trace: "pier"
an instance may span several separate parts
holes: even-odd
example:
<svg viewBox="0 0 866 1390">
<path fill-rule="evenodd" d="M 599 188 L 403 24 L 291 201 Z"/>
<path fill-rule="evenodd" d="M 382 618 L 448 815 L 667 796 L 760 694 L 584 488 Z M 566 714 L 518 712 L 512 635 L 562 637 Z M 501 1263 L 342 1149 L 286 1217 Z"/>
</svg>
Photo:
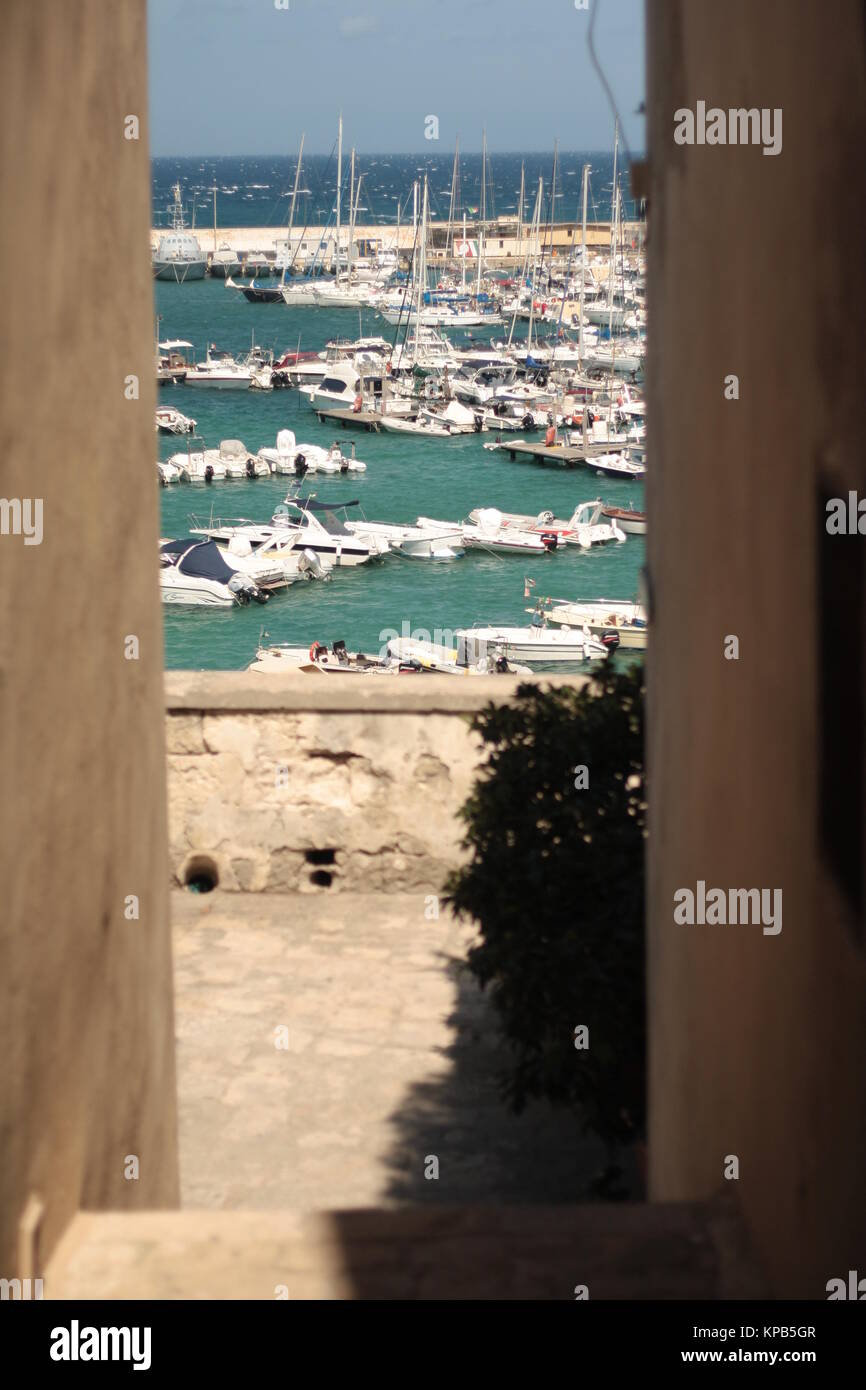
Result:
<svg viewBox="0 0 866 1390">
<path fill-rule="evenodd" d="M 548 446 L 543 444 L 534 444 L 522 440 L 513 442 L 500 442 L 501 451 L 507 452 L 512 461 L 518 460 L 532 462 L 542 466 L 558 466 L 564 468 L 572 468 L 589 463 L 594 455 L 609 451 L 610 445 L 571 446 L 561 445 Z"/>
<path fill-rule="evenodd" d="M 314 411 L 321 423 L 330 422 L 338 423 L 343 428 L 355 428 L 370 432 L 379 432 L 381 427 L 381 416 L 376 412 L 366 410 L 356 411 L 349 408 L 318 408 Z"/>
</svg>

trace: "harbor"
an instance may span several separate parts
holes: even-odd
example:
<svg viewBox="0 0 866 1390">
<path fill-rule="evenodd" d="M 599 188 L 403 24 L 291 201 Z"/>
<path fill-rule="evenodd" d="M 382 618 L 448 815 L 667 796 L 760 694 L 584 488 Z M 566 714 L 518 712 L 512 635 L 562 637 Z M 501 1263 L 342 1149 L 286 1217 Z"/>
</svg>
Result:
<svg viewBox="0 0 866 1390">
<path fill-rule="evenodd" d="M 480 168 L 480 207 L 443 219 L 432 216 L 430 174 L 407 167 L 411 182 L 392 181 L 405 216 L 390 224 L 358 220 L 367 159 L 352 149 L 339 121 L 328 221 L 298 229 L 305 170 L 300 141 L 285 226 L 220 228 L 213 185 L 214 228 L 193 228 L 182 185 L 176 181 L 165 209 L 171 232 L 154 231 L 158 459 L 163 538 L 161 574 L 169 668 L 404 673 L 433 669 L 468 675 L 513 670 L 578 671 L 607 660 L 629 661 L 646 639 L 621 645 L 616 623 L 587 611 L 577 631 L 550 618 L 550 604 L 639 603 L 645 524 L 622 529 L 600 513 L 642 517 L 646 423 L 641 390 L 646 328 L 641 224 L 623 216 L 628 186 L 615 131 L 609 218 L 599 221 L 589 159 L 555 151 L 550 178 L 529 189 L 524 162 L 515 165 L 517 216 L 493 220 L 486 152 Z M 550 214 L 564 167 L 578 193 L 578 221 L 561 222 Z M 455 152 L 449 206 L 460 207 L 461 164 Z M 594 528 L 568 519 L 594 514 Z"/>
</svg>

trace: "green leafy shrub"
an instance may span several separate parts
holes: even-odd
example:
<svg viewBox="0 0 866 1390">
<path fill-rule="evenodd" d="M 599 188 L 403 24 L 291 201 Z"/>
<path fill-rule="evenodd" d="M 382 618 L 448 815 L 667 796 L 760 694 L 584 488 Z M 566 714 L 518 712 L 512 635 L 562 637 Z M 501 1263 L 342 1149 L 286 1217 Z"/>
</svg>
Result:
<svg viewBox="0 0 866 1390">
<path fill-rule="evenodd" d="M 519 1112 L 529 1099 L 542 1097 L 578 1110 L 587 1126 L 612 1147 L 643 1138 L 645 1128 L 644 789 L 642 669 L 621 673 L 608 670 L 584 689 L 520 686 L 514 703 L 487 707 L 471 721 L 487 747 L 489 757 L 462 812 L 470 861 L 451 875 L 446 889 L 453 911 L 477 920 L 482 940 L 470 951 L 469 965 L 482 988 L 489 985 L 511 1058 L 502 1080 L 507 1100 Z M 575 1029 L 582 1024 L 589 1029 L 587 1050 L 575 1049 Z M 588 785 L 577 789 L 580 765 L 587 768 Z"/>
</svg>

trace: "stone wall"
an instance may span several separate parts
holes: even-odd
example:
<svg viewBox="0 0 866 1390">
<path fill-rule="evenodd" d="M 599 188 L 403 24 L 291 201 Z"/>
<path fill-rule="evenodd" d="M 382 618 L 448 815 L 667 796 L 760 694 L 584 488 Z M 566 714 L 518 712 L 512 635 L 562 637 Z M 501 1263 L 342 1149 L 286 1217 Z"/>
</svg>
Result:
<svg viewBox="0 0 866 1390">
<path fill-rule="evenodd" d="M 212 862 L 221 888 L 231 891 L 319 892 L 344 890 L 385 892 L 438 891 L 448 871 L 460 861 L 462 828 L 457 813 L 469 793 L 479 763 L 480 741 L 469 729 L 470 716 L 492 698 L 507 698 L 518 682 L 507 677 L 486 679 L 295 676 L 273 678 L 219 673 L 203 675 L 177 674 L 167 676 L 170 855 L 173 880 L 182 883 Z"/>
</svg>

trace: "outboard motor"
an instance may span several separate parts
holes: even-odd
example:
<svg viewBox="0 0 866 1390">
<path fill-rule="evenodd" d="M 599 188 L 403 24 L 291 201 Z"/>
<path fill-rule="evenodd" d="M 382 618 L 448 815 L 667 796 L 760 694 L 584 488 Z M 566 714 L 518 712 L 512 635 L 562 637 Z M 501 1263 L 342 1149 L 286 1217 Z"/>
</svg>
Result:
<svg viewBox="0 0 866 1390">
<path fill-rule="evenodd" d="M 306 579 L 323 579 L 327 577 L 326 572 L 317 554 L 309 549 L 305 549 L 300 557 L 298 565 L 298 572 Z"/>
<path fill-rule="evenodd" d="M 207 464 L 205 468 L 204 475 L 206 483 L 210 483 L 213 481 L 214 471 L 212 464 Z"/>
<path fill-rule="evenodd" d="M 521 423 L 524 430 L 530 430 L 536 428 L 535 420 L 532 414 L 527 412 L 524 416 Z"/>
<path fill-rule="evenodd" d="M 554 533 L 544 532 L 541 536 L 541 541 L 546 551 L 551 552 L 557 549 L 558 541 L 558 536 Z"/>
<path fill-rule="evenodd" d="M 482 431 L 483 425 L 483 414 L 479 412 L 480 413 L 475 413 L 473 422 L 474 424 L 474 432 L 478 433 Z"/>
<path fill-rule="evenodd" d="M 255 471 L 255 462 L 250 456 L 246 463 L 246 473 L 248 478 L 252 479 L 256 476 Z"/>
<path fill-rule="evenodd" d="M 618 632 L 609 630 L 603 633 L 600 638 L 601 644 L 607 648 L 609 656 L 613 655 L 620 645 L 620 637 Z"/>
<path fill-rule="evenodd" d="M 295 471 L 297 476 L 303 477 L 309 469 L 304 455 L 300 453 L 296 455 L 295 462 Z"/>
</svg>

